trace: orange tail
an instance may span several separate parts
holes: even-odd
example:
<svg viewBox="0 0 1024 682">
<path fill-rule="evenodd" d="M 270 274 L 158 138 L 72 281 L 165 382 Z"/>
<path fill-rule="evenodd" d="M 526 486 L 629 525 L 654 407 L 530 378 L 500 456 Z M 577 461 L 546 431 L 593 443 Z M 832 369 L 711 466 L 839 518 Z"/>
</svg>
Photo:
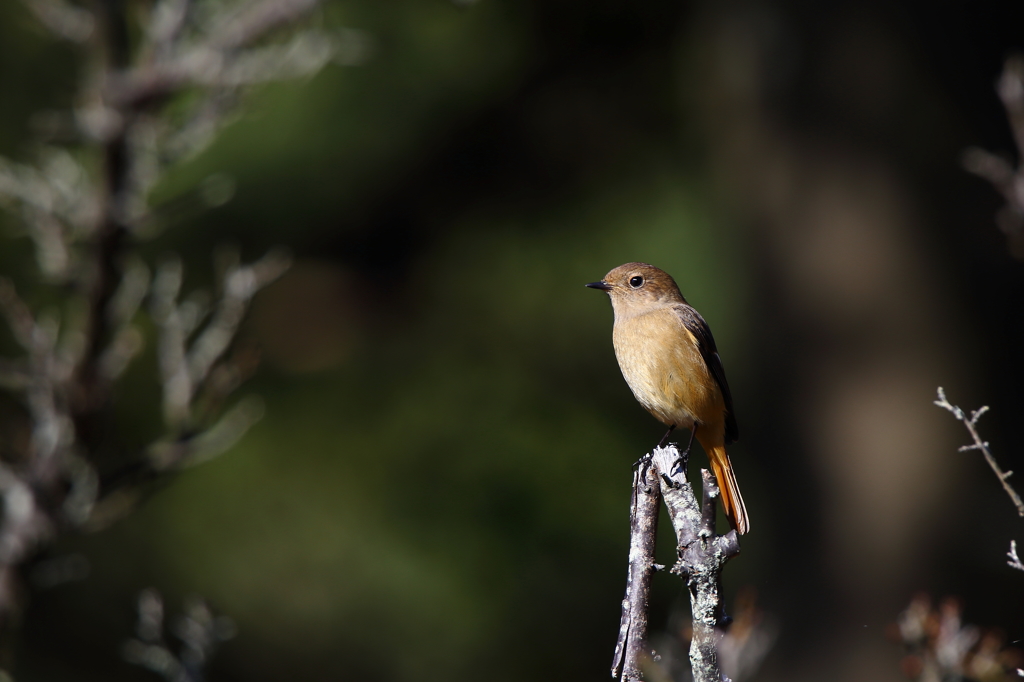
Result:
<svg viewBox="0 0 1024 682">
<path fill-rule="evenodd" d="M 703 442 L 701 444 L 707 452 L 713 472 L 719 484 L 723 506 L 730 523 L 741 536 L 749 531 L 749 522 L 745 505 L 736 480 L 730 460 L 724 445 L 711 445 L 705 446 Z"/>
</svg>

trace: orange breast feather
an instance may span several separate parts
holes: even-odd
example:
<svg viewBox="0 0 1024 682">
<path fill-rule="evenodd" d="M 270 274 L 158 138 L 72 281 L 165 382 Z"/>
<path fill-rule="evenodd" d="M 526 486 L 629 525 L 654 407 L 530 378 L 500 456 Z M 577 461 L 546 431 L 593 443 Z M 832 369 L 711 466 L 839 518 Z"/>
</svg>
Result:
<svg viewBox="0 0 1024 682">
<path fill-rule="evenodd" d="M 648 411 L 663 423 L 681 428 L 689 428 L 694 421 L 703 422 L 718 418 L 724 410 L 723 399 L 700 354 L 696 339 L 684 326 L 675 311 L 670 308 L 664 308 L 616 321 L 613 332 L 613 342 L 622 373 L 636 398 Z"/>
</svg>

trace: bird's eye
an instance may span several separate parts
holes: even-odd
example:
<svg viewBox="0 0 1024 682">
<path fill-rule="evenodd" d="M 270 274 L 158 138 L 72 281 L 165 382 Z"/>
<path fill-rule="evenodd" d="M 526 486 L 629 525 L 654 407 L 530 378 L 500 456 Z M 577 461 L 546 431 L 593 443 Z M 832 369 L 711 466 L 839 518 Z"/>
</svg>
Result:
<svg viewBox="0 0 1024 682">
<path fill-rule="evenodd" d="M 632 288 L 637 288 L 641 287 L 644 283 L 644 278 L 638 275 L 633 277 L 629 281 L 629 283 Z"/>
</svg>

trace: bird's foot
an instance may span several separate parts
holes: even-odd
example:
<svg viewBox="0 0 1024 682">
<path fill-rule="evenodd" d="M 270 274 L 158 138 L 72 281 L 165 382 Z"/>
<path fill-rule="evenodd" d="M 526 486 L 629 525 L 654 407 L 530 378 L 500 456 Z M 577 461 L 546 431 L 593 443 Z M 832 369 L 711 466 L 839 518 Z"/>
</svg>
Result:
<svg viewBox="0 0 1024 682">
<path fill-rule="evenodd" d="M 640 482 L 645 482 L 647 478 L 648 472 L 653 462 L 653 457 L 652 453 L 646 453 L 633 464 L 633 469 L 638 469 L 638 476 L 636 480 Z"/>
<path fill-rule="evenodd" d="M 633 463 L 632 468 L 636 469 L 642 465 L 650 463 L 653 457 L 652 453 L 648 452 L 641 456 L 637 461 Z"/>
</svg>

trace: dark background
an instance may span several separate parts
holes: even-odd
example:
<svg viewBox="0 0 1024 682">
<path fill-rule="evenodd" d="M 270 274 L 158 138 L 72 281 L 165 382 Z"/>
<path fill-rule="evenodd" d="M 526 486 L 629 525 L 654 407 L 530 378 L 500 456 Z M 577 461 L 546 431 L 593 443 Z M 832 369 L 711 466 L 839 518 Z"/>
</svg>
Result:
<svg viewBox="0 0 1024 682">
<path fill-rule="evenodd" d="M 174 170 L 153 195 L 169 229 L 142 250 L 151 259 L 174 250 L 186 259 L 188 287 L 210 285 L 212 251 L 232 242 L 250 259 L 281 243 L 297 256 L 297 267 L 257 299 L 243 338 L 262 347 L 266 362 L 243 391 L 263 396 L 268 414 L 232 452 L 170 480 L 137 514 L 100 533 L 64 539 L 47 556 L 82 553 L 92 567 L 86 579 L 32 594 L 13 673 L 18 680 L 148 679 L 119 658 L 120 643 L 132 635 L 137 590 L 156 586 L 174 614 L 187 594 L 199 593 L 236 622 L 239 633 L 214 659 L 210 679 L 589 680 L 607 676 L 625 578 L 630 465 L 663 431 L 632 399 L 611 355 L 609 303 L 581 286 L 625 261 L 649 261 L 669 271 L 715 331 L 737 403 L 742 440 L 731 450 L 754 527 L 725 576 L 726 595 L 751 585 L 780 636 L 757 679 L 898 680 L 899 647 L 883 634 L 917 591 L 962 597 L 966 619 L 1021 639 L 1024 580 L 1003 562 L 1010 538 L 1024 539 L 1012 507 L 977 453 L 956 453 L 967 434 L 930 402 L 939 384 L 963 407 L 992 406 L 981 427 L 1005 469 L 1020 468 L 1024 266 L 1011 258 L 992 217 L 1001 203 L 994 189 L 963 171 L 958 160 L 968 144 L 1010 154 L 1015 146 L 993 86 L 1006 56 L 1024 46 L 1024 11 L 1007 3 L 502 1 L 352 0 L 329 3 L 315 21 L 364 30 L 374 46 L 366 64 L 328 67 L 310 80 L 261 88 L 206 154 Z M 20 161 L 34 158 L 40 112 L 73 106 L 81 63 L 71 48 L 51 41 L 18 3 L 3 3 L 0 17 L 0 153 Z M 125 378 L 116 399 L 123 439 L 145 444 L 160 428 L 152 349 Z M 34 278 L 30 246 L 5 215 L 0 269 L 28 291 Z M 237 187 L 230 203 L 204 212 L 192 209 L 195 187 L 215 172 Z M 673 608 L 686 607 L 677 578 L 658 575 L 653 626 L 663 630 Z"/>
</svg>

